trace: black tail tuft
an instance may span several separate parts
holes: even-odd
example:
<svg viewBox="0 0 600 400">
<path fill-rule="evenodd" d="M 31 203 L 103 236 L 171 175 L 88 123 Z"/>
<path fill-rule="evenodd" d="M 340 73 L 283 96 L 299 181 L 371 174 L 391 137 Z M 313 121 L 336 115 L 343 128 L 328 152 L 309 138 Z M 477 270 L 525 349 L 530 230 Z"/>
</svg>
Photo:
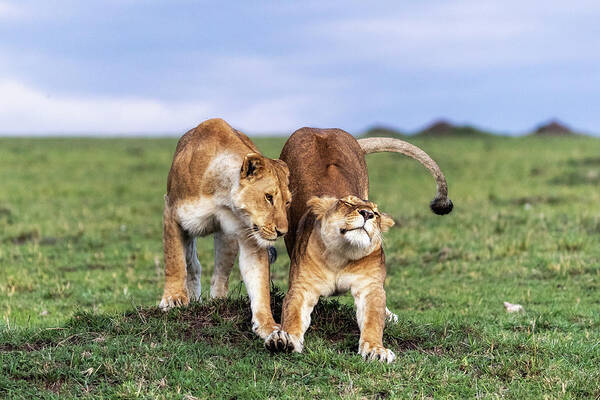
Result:
<svg viewBox="0 0 600 400">
<path fill-rule="evenodd" d="M 269 247 L 267 251 L 268 251 L 268 258 L 269 264 L 273 264 L 276 261 L 277 257 L 277 251 L 275 247 Z"/>
<path fill-rule="evenodd" d="M 453 204 L 451 200 L 447 198 L 435 198 L 435 199 L 431 201 L 430 206 L 431 210 L 436 214 L 439 215 L 443 215 L 448 214 L 452 211 L 453 207 Z"/>
</svg>

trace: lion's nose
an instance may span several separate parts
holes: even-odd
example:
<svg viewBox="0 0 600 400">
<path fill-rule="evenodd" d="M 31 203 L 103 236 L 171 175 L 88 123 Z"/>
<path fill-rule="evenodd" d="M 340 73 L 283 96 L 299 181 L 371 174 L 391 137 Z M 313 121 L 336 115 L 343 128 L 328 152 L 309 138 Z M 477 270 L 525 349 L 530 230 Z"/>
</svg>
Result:
<svg viewBox="0 0 600 400">
<path fill-rule="evenodd" d="M 286 234 L 288 232 L 286 231 L 280 231 L 280 230 L 276 228 L 275 230 L 278 238 L 279 237 L 280 237 Z"/>
<path fill-rule="evenodd" d="M 365 221 L 366 221 L 373 218 L 374 217 L 374 213 L 368 210 L 362 209 L 364 210 L 360 210 L 359 212 L 363 217 Z"/>
</svg>

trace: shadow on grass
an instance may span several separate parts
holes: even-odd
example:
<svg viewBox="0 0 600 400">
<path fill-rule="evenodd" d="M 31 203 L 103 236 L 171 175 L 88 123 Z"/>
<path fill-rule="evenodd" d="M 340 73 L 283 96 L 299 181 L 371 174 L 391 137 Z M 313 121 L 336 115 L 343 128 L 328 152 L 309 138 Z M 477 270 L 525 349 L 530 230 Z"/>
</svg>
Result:
<svg viewBox="0 0 600 400">
<path fill-rule="evenodd" d="M 0 331 L 0 351 L 32 352 L 60 346 L 73 346 L 89 343 L 101 343 L 111 338 L 124 336 L 133 337 L 153 337 L 157 340 L 173 340 L 190 343 L 202 342 L 217 346 L 236 346 L 260 349 L 262 342 L 251 330 L 251 316 L 249 298 L 242 296 L 233 296 L 223 299 L 214 299 L 203 302 L 193 302 L 189 306 L 172 310 L 165 313 L 156 307 L 138 308 L 120 315 L 100 315 L 87 312 L 76 313 L 63 327 L 22 331 L 19 335 Z M 437 355 L 461 350 L 454 345 L 469 337 L 479 336 L 475 327 L 458 324 L 454 326 L 441 326 L 423 325 L 404 320 L 395 325 L 387 327 L 384 332 L 384 343 L 399 353 L 410 349 Z M 335 299 L 321 299 L 312 313 L 311 325 L 306 334 L 311 340 L 319 338 L 338 351 L 356 352 L 360 333 L 353 307 L 342 304 Z M 272 309 L 276 321 L 280 321 L 284 292 L 273 286 L 271 294 Z"/>
</svg>

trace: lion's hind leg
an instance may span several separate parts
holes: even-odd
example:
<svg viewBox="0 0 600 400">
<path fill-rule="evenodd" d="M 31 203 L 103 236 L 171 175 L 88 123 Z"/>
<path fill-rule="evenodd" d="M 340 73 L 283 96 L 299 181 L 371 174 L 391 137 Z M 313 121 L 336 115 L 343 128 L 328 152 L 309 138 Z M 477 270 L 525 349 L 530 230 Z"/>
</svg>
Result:
<svg viewBox="0 0 600 400">
<path fill-rule="evenodd" d="M 210 296 L 213 298 L 218 298 L 227 297 L 229 277 L 232 270 L 239 251 L 239 247 L 237 239 L 232 235 L 228 235 L 222 232 L 215 232 L 214 237 L 214 244 L 215 258 L 214 271 L 211 279 Z"/>
<path fill-rule="evenodd" d="M 385 320 L 388 325 L 392 325 L 397 324 L 399 319 L 398 315 L 390 311 L 389 308 L 386 307 L 385 312 Z"/>
<path fill-rule="evenodd" d="M 159 306 L 164 312 L 174 307 L 185 305 L 189 303 L 186 286 L 187 273 L 186 268 L 186 249 L 189 239 L 175 219 L 171 208 L 166 200 L 163 218 L 163 238 L 165 269 L 165 285 L 163 295 Z"/>
<path fill-rule="evenodd" d="M 186 280 L 186 285 L 188 296 L 190 300 L 201 300 L 201 270 L 202 268 L 197 256 L 196 245 L 196 237 L 186 237 L 184 240 L 186 264 L 187 275 Z"/>
</svg>

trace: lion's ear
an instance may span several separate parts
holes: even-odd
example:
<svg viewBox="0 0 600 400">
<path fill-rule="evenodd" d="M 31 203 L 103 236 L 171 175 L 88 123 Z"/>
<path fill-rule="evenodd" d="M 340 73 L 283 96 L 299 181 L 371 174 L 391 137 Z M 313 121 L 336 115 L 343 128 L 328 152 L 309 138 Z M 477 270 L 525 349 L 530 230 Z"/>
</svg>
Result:
<svg viewBox="0 0 600 400">
<path fill-rule="evenodd" d="M 332 197 L 317 197 L 315 196 L 308 200 L 307 205 L 311 210 L 317 217 L 317 219 L 321 219 L 333 206 L 338 200 Z"/>
<path fill-rule="evenodd" d="M 287 176 L 291 175 L 290 174 L 289 167 L 288 169 L 287 163 L 280 159 L 278 159 L 273 160 L 273 161 L 283 168 Z"/>
<path fill-rule="evenodd" d="M 264 168 L 264 163 L 263 156 L 257 153 L 250 153 L 245 156 L 241 169 L 240 174 L 241 179 L 246 179 L 256 177 L 261 173 Z"/>
<path fill-rule="evenodd" d="M 387 232 L 391 227 L 395 225 L 394 221 L 389 215 L 385 214 L 381 214 L 380 220 L 381 230 L 383 232 Z"/>
</svg>

